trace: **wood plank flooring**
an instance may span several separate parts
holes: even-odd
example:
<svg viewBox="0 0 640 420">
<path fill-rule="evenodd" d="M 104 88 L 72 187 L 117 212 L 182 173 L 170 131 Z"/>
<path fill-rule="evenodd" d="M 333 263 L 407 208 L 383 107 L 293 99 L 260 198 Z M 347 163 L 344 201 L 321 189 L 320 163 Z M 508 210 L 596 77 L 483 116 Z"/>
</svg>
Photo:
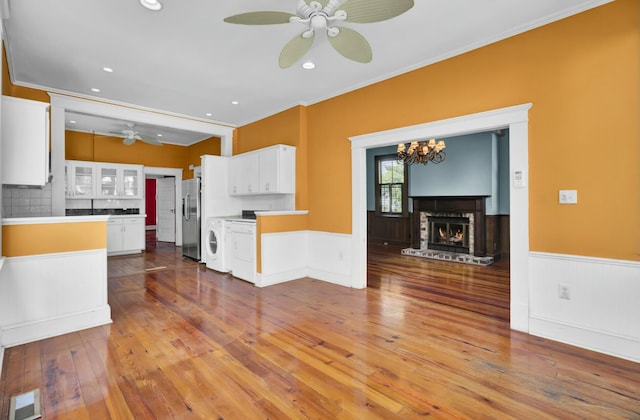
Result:
<svg viewBox="0 0 640 420">
<path fill-rule="evenodd" d="M 369 286 L 366 290 L 353 290 L 307 278 L 261 289 L 227 275 L 219 274 L 181 256 L 178 248 L 150 240 L 144 255 L 109 257 L 109 295 L 113 324 L 7 349 L 0 384 L 0 419 L 7 417 L 10 396 L 36 388 L 41 388 L 44 419 L 291 419 L 460 418 L 595 418 L 640 418 L 640 365 L 631 362 L 511 331 L 508 324 L 509 264 L 479 267 L 400 256 L 396 249 L 380 248 L 370 249 Z"/>
</svg>

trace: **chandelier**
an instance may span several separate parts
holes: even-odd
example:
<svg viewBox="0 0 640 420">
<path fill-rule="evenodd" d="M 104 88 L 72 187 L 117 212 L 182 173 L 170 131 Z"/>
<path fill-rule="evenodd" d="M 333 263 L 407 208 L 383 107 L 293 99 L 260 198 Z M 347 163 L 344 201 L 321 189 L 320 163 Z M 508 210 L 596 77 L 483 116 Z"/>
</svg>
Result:
<svg viewBox="0 0 640 420">
<path fill-rule="evenodd" d="M 412 141 L 408 147 L 403 143 L 398 144 L 397 153 L 398 161 L 401 161 L 408 165 L 417 163 L 426 164 L 430 162 L 437 164 L 445 160 L 447 154 L 442 150 L 446 148 L 445 141 L 441 140 L 436 143 L 436 139 L 431 139 L 427 141 Z"/>
</svg>

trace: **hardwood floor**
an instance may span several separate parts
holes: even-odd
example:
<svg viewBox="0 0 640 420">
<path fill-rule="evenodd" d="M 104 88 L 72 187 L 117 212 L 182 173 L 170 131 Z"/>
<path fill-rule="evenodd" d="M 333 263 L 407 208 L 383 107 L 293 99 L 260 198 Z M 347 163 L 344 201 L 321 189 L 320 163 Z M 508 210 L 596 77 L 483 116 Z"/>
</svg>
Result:
<svg viewBox="0 0 640 420">
<path fill-rule="evenodd" d="M 640 365 L 631 362 L 511 331 L 508 325 L 508 264 L 499 264 L 486 268 L 400 256 L 395 249 L 370 249 L 369 289 L 353 290 L 307 278 L 261 289 L 227 275 L 219 274 L 183 257 L 172 245 L 150 241 L 144 255 L 109 257 L 109 295 L 113 324 L 7 349 L 0 384 L 0 419 L 7 416 L 10 396 L 36 388 L 42 389 L 43 419 L 145 419 L 190 418 L 261 419 L 309 418 L 322 419 L 416 418 L 430 415 L 439 418 L 640 418 Z"/>
</svg>

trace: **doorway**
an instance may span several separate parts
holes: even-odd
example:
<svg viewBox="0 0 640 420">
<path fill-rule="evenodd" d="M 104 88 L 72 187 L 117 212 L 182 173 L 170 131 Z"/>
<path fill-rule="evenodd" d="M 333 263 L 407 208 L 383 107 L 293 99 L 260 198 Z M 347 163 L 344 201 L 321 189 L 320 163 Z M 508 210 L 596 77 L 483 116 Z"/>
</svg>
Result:
<svg viewBox="0 0 640 420">
<path fill-rule="evenodd" d="M 528 170 L 528 114 L 532 104 L 524 104 L 516 106 L 504 108 L 380 132 L 351 137 L 352 147 L 352 270 L 352 288 L 365 288 L 367 283 L 367 234 L 366 199 L 367 195 L 366 170 L 366 149 L 376 147 L 386 146 L 410 141 L 417 138 L 448 137 L 476 132 L 508 128 L 510 133 L 509 162 L 510 172 L 510 328 L 529 333 L 529 209 L 527 174 Z"/>
<path fill-rule="evenodd" d="M 148 167 L 144 166 L 146 180 L 155 179 L 155 184 L 156 192 L 155 196 L 156 222 L 155 236 L 157 241 L 175 243 L 176 246 L 182 246 L 182 235 L 181 214 L 177 210 L 181 201 L 182 191 L 182 169 L 170 168 Z"/>
</svg>

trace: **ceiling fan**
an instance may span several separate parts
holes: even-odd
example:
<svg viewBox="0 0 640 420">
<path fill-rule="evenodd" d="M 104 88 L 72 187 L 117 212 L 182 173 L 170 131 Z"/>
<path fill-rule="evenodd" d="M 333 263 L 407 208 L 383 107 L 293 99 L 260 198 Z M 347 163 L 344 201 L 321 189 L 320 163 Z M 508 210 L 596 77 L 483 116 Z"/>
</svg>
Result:
<svg viewBox="0 0 640 420">
<path fill-rule="evenodd" d="M 135 141 L 139 140 L 152 145 L 159 146 L 163 146 L 160 142 L 154 138 L 150 137 L 146 137 L 140 136 L 138 132 L 134 130 L 134 123 L 127 123 L 127 129 L 122 130 L 122 134 L 118 133 L 114 133 L 112 134 L 124 135 L 123 144 L 126 145 L 132 145 Z"/>
<path fill-rule="evenodd" d="M 340 22 L 369 23 L 383 21 L 397 16 L 411 9 L 414 4 L 414 0 L 298 0 L 296 14 L 278 11 L 258 11 L 239 14 L 227 17 L 223 21 L 230 23 L 249 25 L 264 25 L 288 23 L 299 23 L 307 27 L 304 31 L 297 35 L 284 46 L 279 58 L 279 64 L 281 68 L 288 68 L 301 58 L 311 47 L 316 33 L 325 31 L 330 43 L 336 51 L 346 58 L 362 63 L 369 63 L 372 59 L 372 53 L 370 45 L 363 36 L 354 30 L 343 26 L 334 25 Z"/>
</svg>

